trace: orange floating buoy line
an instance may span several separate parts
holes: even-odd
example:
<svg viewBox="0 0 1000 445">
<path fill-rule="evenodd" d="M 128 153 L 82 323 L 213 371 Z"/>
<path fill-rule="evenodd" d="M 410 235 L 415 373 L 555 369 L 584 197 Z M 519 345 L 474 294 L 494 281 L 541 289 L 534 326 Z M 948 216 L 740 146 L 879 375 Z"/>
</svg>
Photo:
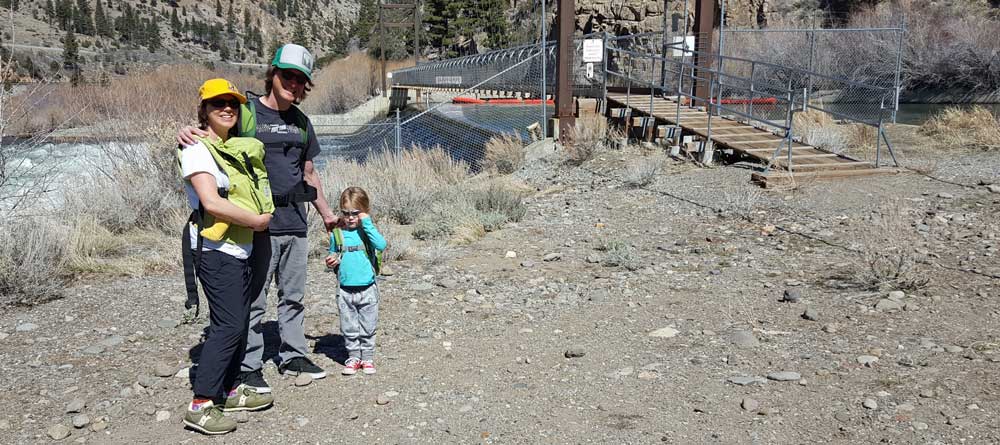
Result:
<svg viewBox="0 0 1000 445">
<path fill-rule="evenodd" d="M 455 104 L 479 104 L 502 105 L 540 105 L 542 101 L 538 99 L 499 98 L 487 98 L 483 99 L 468 97 L 460 97 L 462 96 L 453 98 L 452 102 Z M 554 100 L 547 100 L 545 104 L 554 106 Z"/>
</svg>

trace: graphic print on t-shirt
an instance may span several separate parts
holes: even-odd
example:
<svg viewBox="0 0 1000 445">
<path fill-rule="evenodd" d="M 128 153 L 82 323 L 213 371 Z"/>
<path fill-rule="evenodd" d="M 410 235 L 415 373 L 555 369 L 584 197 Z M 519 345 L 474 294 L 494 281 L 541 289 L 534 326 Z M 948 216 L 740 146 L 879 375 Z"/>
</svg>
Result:
<svg viewBox="0 0 1000 445">
<path fill-rule="evenodd" d="M 264 143 L 266 152 L 264 160 L 274 196 L 280 196 L 291 192 L 295 186 L 302 181 L 303 168 L 302 161 L 302 150 L 306 149 L 305 160 L 310 161 L 320 153 L 319 144 L 311 124 L 307 120 L 308 142 L 306 147 L 302 146 L 302 138 L 295 111 L 291 110 L 282 112 L 268 108 L 258 98 L 255 107 L 257 114 L 257 139 Z M 304 236 L 306 231 L 306 208 L 304 203 L 276 208 L 269 229 L 272 234 L 296 234 Z"/>
</svg>

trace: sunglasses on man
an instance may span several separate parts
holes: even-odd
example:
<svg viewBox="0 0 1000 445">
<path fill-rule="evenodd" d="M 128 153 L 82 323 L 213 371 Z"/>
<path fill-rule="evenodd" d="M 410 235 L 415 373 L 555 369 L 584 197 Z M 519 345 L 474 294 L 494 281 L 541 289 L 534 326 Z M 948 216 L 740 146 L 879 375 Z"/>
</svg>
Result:
<svg viewBox="0 0 1000 445">
<path fill-rule="evenodd" d="M 300 84 L 305 84 L 308 82 L 308 78 L 303 74 L 295 70 L 281 69 L 280 74 L 281 78 L 287 81 L 294 81 Z"/>
<path fill-rule="evenodd" d="M 225 108 L 227 106 L 233 109 L 237 109 L 241 104 L 239 100 L 234 98 L 232 99 L 227 99 L 216 98 L 205 101 L 213 107 L 221 109 Z"/>
</svg>

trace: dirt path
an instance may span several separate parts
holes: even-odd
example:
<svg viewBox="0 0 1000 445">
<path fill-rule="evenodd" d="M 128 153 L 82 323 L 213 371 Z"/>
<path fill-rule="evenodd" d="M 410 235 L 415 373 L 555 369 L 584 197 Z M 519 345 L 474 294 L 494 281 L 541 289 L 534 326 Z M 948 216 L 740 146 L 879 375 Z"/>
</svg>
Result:
<svg viewBox="0 0 1000 445">
<path fill-rule="evenodd" d="M 394 263 L 395 274 L 382 282 L 377 375 L 342 378 L 336 361 L 342 360 L 332 277 L 312 261 L 307 298 L 307 330 L 316 361 L 332 375 L 303 388 L 265 368 L 278 400 L 273 410 L 244 416 L 237 432 L 215 440 L 181 429 L 180 419 L 191 394 L 185 377 L 154 377 L 158 362 L 173 373 L 190 365 L 189 348 L 198 343 L 203 323 L 179 324 L 183 285 L 179 274 L 95 283 L 71 288 L 64 300 L 0 315 L 0 397 L 8 408 L 0 417 L 0 443 L 49 441 L 48 430 L 59 423 L 72 432 L 63 442 L 119 443 L 214 442 L 341 443 L 358 440 L 374 443 L 995 443 L 1000 442 L 1000 377 L 1000 306 L 996 279 L 1000 196 L 980 187 L 958 187 L 912 174 L 812 184 L 793 191 L 764 192 L 746 185 L 747 171 L 737 168 L 699 169 L 669 162 L 645 189 L 625 188 L 626 154 L 614 151 L 577 168 L 542 160 L 518 174 L 534 189 L 525 219 L 468 246 L 420 245 L 416 258 Z M 849 248 L 869 223 L 866 208 L 876 197 L 899 199 L 916 243 L 920 272 L 930 283 L 901 297 L 856 287 L 853 275 L 859 260 Z M 940 166 L 940 174 L 962 184 L 986 177 L 1000 160 L 972 157 Z M 86 427 L 75 429 L 65 407 L 76 398 L 85 402 Z M 797 302 L 781 302 L 786 290 L 801 297 Z M 268 354 L 276 348 L 272 321 Z"/>
</svg>

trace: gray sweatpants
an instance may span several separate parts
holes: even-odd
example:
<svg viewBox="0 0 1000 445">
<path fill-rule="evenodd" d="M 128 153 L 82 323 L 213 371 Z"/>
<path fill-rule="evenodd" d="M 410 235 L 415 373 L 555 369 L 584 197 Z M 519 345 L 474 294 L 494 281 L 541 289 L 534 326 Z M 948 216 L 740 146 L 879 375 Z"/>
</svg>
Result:
<svg viewBox="0 0 1000 445">
<path fill-rule="evenodd" d="M 246 353 L 241 367 L 241 371 L 255 371 L 261 369 L 263 365 L 264 342 L 262 330 L 262 323 L 267 307 L 267 292 L 273 278 L 278 290 L 277 322 L 281 342 L 278 352 L 280 361 L 284 362 L 296 357 L 303 357 L 307 352 L 307 345 L 304 333 L 304 307 L 302 303 L 305 291 L 307 260 L 309 247 L 306 237 L 288 235 L 255 237 L 251 261 L 258 264 L 269 259 L 265 275 L 253 275 L 251 290 L 256 291 L 259 287 L 255 300 L 251 303 L 249 329 Z"/>
<path fill-rule="evenodd" d="M 362 360 L 373 360 L 374 356 L 375 340 L 378 317 L 378 291 L 376 283 L 364 289 L 357 287 L 340 287 L 337 298 L 339 309 L 340 329 L 350 358 L 358 358 Z"/>
</svg>

